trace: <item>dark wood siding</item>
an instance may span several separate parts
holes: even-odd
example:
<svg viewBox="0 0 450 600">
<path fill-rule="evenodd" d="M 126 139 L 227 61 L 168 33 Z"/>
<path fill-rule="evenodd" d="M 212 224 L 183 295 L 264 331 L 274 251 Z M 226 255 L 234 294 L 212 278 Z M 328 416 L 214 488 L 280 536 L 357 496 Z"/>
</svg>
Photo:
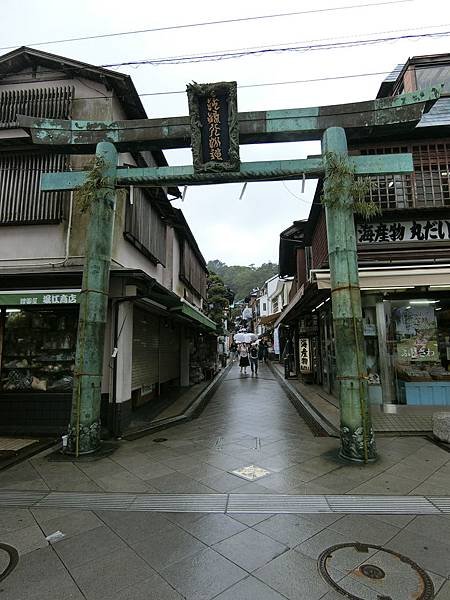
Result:
<svg viewBox="0 0 450 600">
<path fill-rule="evenodd" d="M 41 193 L 40 188 L 41 173 L 46 172 L 57 172 L 67 170 L 68 166 L 68 157 L 64 155 L 40 154 L 18 154 L 0 155 L 0 225 L 16 225 L 50 223 L 58 223 L 62 218 L 67 207 L 64 202 L 68 202 L 70 192 L 55 192 Z"/>
<path fill-rule="evenodd" d="M 147 191 L 140 188 L 134 188 L 132 192 L 133 204 L 127 201 L 125 224 L 124 237 L 155 263 L 160 263 L 165 265 L 166 253 L 166 226 L 161 217 L 153 205 Z"/>
<path fill-rule="evenodd" d="M 185 238 L 182 242 L 180 261 L 180 279 L 186 283 L 191 288 L 202 298 L 206 298 L 206 273 L 188 242 Z"/>
<path fill-rule="evenodd" d="M 328 252 L 327 241 L 325 211 L 322 209 L 316 225 L 312 239 L 311 248 L 312 246 L 312 268 L 320 268 L 328 263 Z"/>
</svg>

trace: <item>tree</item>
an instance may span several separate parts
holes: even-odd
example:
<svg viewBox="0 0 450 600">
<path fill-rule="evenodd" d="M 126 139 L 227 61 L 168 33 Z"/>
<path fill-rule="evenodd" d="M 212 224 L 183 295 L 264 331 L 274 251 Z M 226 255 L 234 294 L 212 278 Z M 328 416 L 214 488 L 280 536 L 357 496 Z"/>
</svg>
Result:
<svg viewBox="0 0 450 600">
<path fill-rule="evenodd" d="M 245 266 L 233 265 L 235 266 L 229 266 L 217 259 L 208 263 L 208 269 L 221 277 L 225 285 L 232 289 L 235 293 L 237 299 L 242 299 L 255 289 L 260 288 L 267 279 L 278 273 L 278 265 L 274 263 L 269 262 L 257 267 L 253 265 Z"/>
<path fill-rule="evenodd" d="M 232 302 L 234 298 L 234 293 L 228 288 L 224 284 L 223 280 L 217 274 L 210 272 L 208 276 L 207 285 L 207 313 L 210 319 L 216 322 L 219 334 L 224 332 L 224 312 L 228 309 L 230 302 Z"/>
</svg>

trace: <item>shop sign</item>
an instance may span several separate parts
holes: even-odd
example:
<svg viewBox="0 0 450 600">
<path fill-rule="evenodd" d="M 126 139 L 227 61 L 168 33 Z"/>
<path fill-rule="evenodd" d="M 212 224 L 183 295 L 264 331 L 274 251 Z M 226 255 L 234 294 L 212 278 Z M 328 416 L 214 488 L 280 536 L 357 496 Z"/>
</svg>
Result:
<svg viewBox="0 0 450 600">
<path fill-rule="evenodd" d="M 357 240 L 359 244 L 369 245 L 385 243 L 400 242 L 419 242 L 450 241 L 450 221 L 438 219 L 435 220 L 421 220 L 373 223 L 369 222 L 357 224 Z"/>
<path fill-rule="evenodd" d="M 437 340 L 424 340 L 416 337 L 401 341 L 397 345 L 398 360 L 405 361 L 411 360 L 417 362 L 440 362 Z"/>
<path fill-rule="evenodd" d="M 310 342 L 309 338 L 300 338 L 299 341 L 300 373 L 307 373 L 311 372 L 311 361 L 310 346 Z"/>
<path fill-rule="evenodd" d="M 80 290 L 56 290 L 58 291 L 38 290 L 40 291 L 8 292 L 4 292 L 0 293 L 0 305 L 19 306 L 48 305 L 71 305 L 79 303 Z"/>
<path fill-rule="evenodd" d="M 395 322 L 397 340 L 397 353 L 399 361 L 430 362 L 439 362 L 440 358 L 438 349 L 436 320 L 433 307 L 429 306 L 414 306 L 412 307 L 400 307 L 394 310 L 392 316 Z"/>
<path fill-rule="evenodd" d="M 220 83 L 202 84 L 193 83 L 187 86 L 191 128 L 191 141 L 193 157 L 194 172 L 214 172 L 239 171 L 240 166 L 239 151 L 239 130 L 237 106 L 237 82 L 218 82 Z"/>
</svg>

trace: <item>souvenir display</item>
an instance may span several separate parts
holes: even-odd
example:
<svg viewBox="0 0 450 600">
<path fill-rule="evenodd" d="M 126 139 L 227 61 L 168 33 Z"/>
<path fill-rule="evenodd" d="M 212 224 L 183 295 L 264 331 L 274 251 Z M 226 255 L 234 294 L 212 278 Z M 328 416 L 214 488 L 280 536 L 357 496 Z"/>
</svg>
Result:
<svg viewBox="0 0 450 600">
<path fill-rule="evenodd" d="M 17 311 L 7 311 L 5 320 L 1 372 L 1 390 L 5 392 L 49 392 L 70 393 L 73 386 L 73 375 L 75 356 L 77 317 L 75 311 L 23 310 Z"/>
</svg>

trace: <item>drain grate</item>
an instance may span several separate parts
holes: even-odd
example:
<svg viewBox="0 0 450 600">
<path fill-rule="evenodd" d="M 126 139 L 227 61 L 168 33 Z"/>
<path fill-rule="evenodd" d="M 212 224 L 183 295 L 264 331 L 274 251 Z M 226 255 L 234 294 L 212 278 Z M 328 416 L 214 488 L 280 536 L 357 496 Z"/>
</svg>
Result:
<svg viewBox="0 0 450 600">
<path fill-rule="evenodd" d="M 244 513 L 265 514 L 280 513 L 285 514 L 328 513 L 332 512 L 323 496 L 308 496 L 257 494 L 232 494 L 230 497 L 227 510 L 228 513 Z"/>
<path fill-rule="evenodd" d="M 105 493 L 82 493 L 60 492 L 51 492 L 44 498 L 35 504 L 35 507 L 44 508 L 48 507 L 57 508 L 72 508 L 80 510 L 128 510 L 132 503 L 136 498 L 137 494 Z"/>
<path fill-rule="evenodd" d="M 333 512 L 348 513 L 379 514 L 385 513 L 406 514 L 434 514 L 439 512 L 435 505 L 426 498 L 418 496 L 379 496 L 327 495 L 326 498 Z"/>
<path fill-rule="evenodd" d="M 323 551 L 318 560 L 319 571 L 326 582 L 336 591 L 351 600 L 367 600 L 374 598 L 381 600 L 396 600 L 400 598 L 413 598 L 417 600 L 434 600 L 434 587 L 431 579 L 424 569 L 408 557 L 392 550 L 376 545 L 353 542 L 338 544 L 330 547 Z M 345 564 L 346 577 L 342 577 L 343 564 Z"/>
<path fill-rule="evenodd" d="M 218 494 L 202 495 L 190 494 L 166 495 L 162 494 L 160 495 L 139 495 L 129 508 L 129 510 L 134 511 L 177 512 L 222 513 L 226 512 L 227 494 Z"/>
<path fill-rule="evenodd" d="M 81 510 L 142 510 L 155 511 L 244 513 L 271 514 L 275 513 L 284 514 L 332 513 L 343 514 L 408 514 L 412 515 L 429 514 L 450 514 L 450 497 L 392 496 L 388 497 L 376 496 L 340 496 L 238 493 L 226 494 L 162 494 L 103 492 L 54 492 L 9 490 L 0 492 L 0 508 L 17 507 L 37 507 L 70 508 Z"/>
</svg>

